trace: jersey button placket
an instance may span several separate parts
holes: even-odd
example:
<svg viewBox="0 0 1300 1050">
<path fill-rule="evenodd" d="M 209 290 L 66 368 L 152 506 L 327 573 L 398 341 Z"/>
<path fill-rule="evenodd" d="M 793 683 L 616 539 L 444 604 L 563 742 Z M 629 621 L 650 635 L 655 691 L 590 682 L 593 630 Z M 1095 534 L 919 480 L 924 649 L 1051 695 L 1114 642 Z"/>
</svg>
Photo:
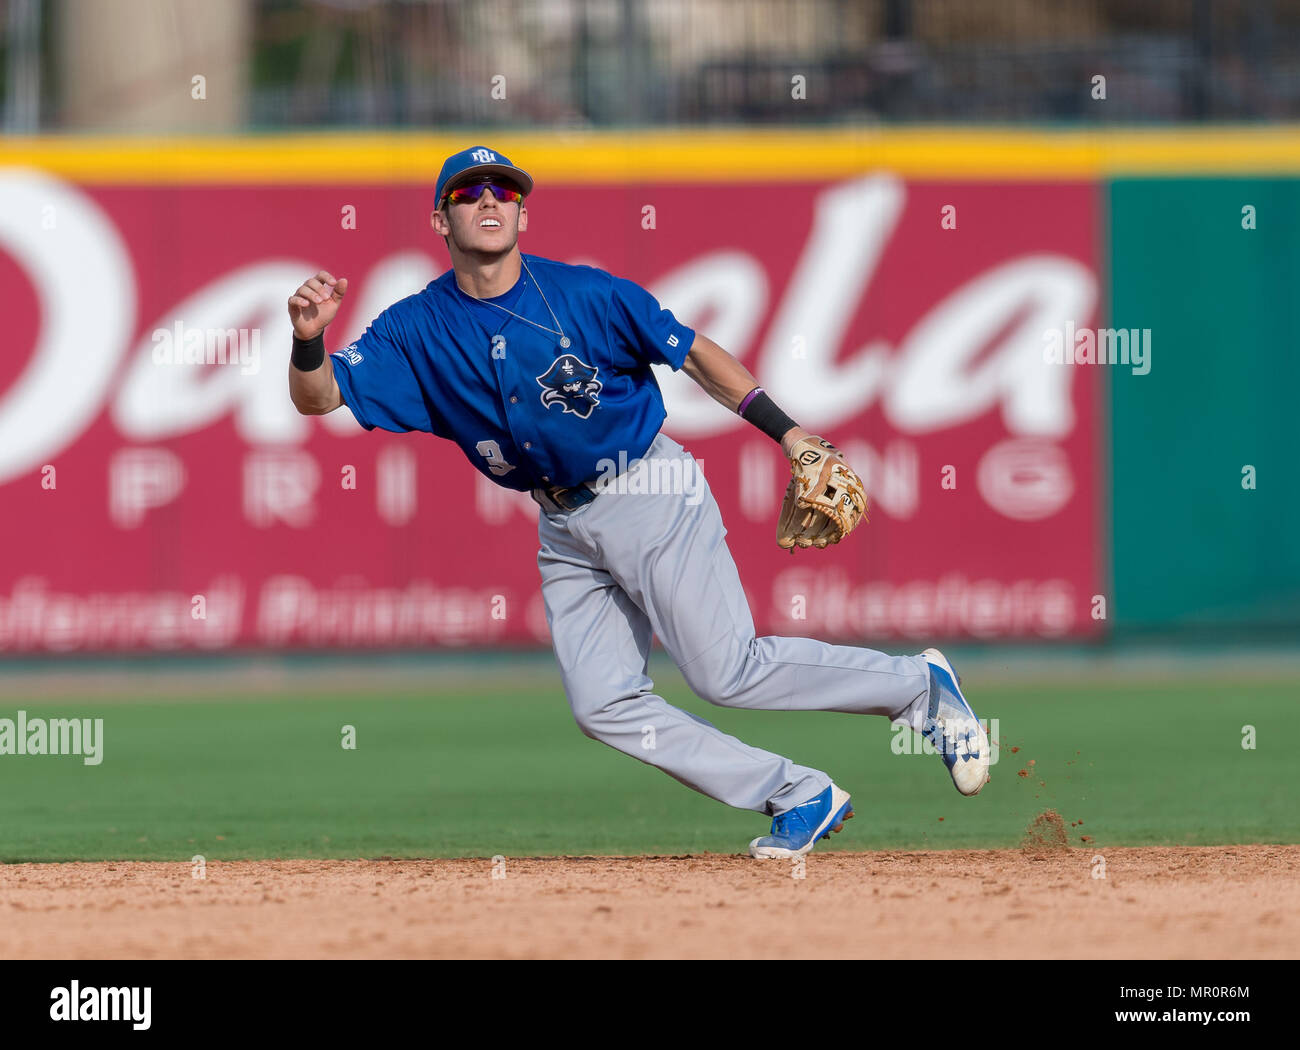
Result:
<svg viewBox="0 0 1300 1050">
<path fill-rule="evenodd" d="M 542 477 L 538 470 L 547 470 L 546 484 L 550 484 L 550 464 L 542 441 L 520 440 L 527 433 L 537 433 L 538 429 L 527 402 L 527 396 L 516 393 L 521 389 L 531 390 L 536 384 L 534 374 L 536 370 L 523 368 L 524 361 L 530 358 L 530 333 L 517 333 L 513 338 L 514 344 L 508 354 L 494 357 L 492 362 L 496 376 L 507 427 L 516 446 L 524 455 L 529 473 L 534 477 Z M 536 443 L 540 455 L 537 461 L 531 455 Z M 509 321 L 505 327 L 509 327 L 514 323 Z"/>
<path fill-rule="evenodd" d="M 514 386 L 517 390 L 520 377 L 514 373 L 518 363 L 507 355 L 494 356 L 492 362 L 497 379 L 499 391 L 504 398 L 506 390 Z M 518 408 L 511 412 L 510 407 L 519 405 L 520 399 L 517 394 L 511 394 L 506 399 L 505 422 L 511 438 L 517 447 L 526 453 L 532 449 L 531 441 L 519 442 L 516 433 L 516 424 L 526 421 L 526 410 Z"/>
</svg>

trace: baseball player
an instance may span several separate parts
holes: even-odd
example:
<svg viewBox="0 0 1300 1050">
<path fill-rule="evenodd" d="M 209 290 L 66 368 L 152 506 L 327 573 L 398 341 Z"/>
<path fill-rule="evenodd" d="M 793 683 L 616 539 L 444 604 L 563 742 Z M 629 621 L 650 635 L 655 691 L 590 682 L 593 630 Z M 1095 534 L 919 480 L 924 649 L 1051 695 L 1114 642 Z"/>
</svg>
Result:
<svg viewBox="0 0 1300 1050">
<path fill-rule="evenodd" d="M 289 378 L 290 396 L 300 414 L 325 414 L 345 404 L 366 430 L 423 431 L 455 442 L 476 469 L 498 485 L 530 493 L 539 506 L 539 564 L 546 615 L 567 698 L 581 731 L 721 802 L 773 817 L 770 832 L 749 844 L 753 858 L 800 857 L 853 815 L 851 798 L 823 772 L 749 745 L 657 696 L 647 672 L 652 636 L 656 634 L 696 694 L 715 705 L 753 709 L 837 711 L 881 715 L 919 731 L 934 743 L 960 793 L 974 796 L 988 779 L 989 743 L 949 661 L 935 649 L 904 657 L 804 638 L 758 637 L 716 504 L 692 455 L 660 431 L 666 412 L 651 364 L 682 370 L 711 396 L 779 443 L 793 469 L 777 528 L 781 547 L 825 547 L 850 533 L 867 512 L 862 484 L 835 447 L 795 425 L 727 351 L 677 320 L 639 285 L 601 270 L 521 254 L 517 237 L 527 229 L 532 178 L 499 152 L 479 145 L 447 158 L 437 179 L 432 227 L 445 241 L 453 268 L 420 291 L 383 310 L 356 342 L 327 356 L 322 334 L 343 301 L 348 281 L 321 270 L 287 300 L 294 336 Z M 654 747 L 643 746 L 652 726 Z"/>
</svg>

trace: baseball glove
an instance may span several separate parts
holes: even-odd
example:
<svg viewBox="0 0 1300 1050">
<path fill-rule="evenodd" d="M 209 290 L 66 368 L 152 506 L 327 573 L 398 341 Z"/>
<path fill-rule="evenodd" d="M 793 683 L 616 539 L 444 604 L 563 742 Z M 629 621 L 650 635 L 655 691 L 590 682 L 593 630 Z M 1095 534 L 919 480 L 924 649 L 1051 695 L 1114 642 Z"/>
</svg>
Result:
<svg viewBox="0 0 1300 1050">
<path fill-rule="evenodd" d="M 790 457 L 792 477 L 785 494 L 777 529 L 777 541 L 780 548 L 793 550 L 794 546 L 823 548 L 844 538 L 866 517 L 867 503 L 863 482 L 845 461 L 839 449 L 821 438 L 810 437 L 799 440 L 791 449 Z"/>
</svg>

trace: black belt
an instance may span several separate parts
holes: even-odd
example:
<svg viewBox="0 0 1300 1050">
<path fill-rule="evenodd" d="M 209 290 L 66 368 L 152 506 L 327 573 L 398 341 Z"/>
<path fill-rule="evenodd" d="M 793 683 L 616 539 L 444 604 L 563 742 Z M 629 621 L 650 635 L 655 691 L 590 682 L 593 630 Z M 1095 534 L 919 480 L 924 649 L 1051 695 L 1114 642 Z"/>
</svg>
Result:
<svg viewBox="0 0 1300 1050">
<path fill-rule="evenodd" d="M 533 499 L 540 504 L 539 493 L 544 496 L 565 511 L 573 511 L 592 502 L 608 484 L 609 479 L 605 474 L 594 481 L 587 481 L 571 487 L 551 486 L 532 490 Z M 627 464 L 629 470 L 645 456 L 650 454 L 648 449 L 642 456 L 636 457 Z"/>
<path fill-rule="evenodd" d="M 572 511 L 593 501 L 598 493 L 586 483 L 567 488 L 558 486 L 536 490 L 541 492 L 549 499 L 563 510 Z"/>
</svg>

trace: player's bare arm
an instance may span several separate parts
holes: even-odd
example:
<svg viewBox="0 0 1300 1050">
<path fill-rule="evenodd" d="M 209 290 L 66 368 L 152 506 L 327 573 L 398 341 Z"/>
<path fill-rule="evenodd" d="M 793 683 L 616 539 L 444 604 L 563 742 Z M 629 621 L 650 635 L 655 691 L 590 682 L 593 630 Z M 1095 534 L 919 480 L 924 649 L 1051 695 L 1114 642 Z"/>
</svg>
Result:
<svg viewBox="0 0 1300 1050">
<path fill-rule="evenodd" d="M 781 410 L 758 384 L 754 376 L 726 350 L 698 332 L 682 369 L 713 398 L 779 443 L 790 462 L 792 476 L 784 497 L 777 531 L 778 545 L 793 552 L 794 546 L 822 548 L 841 541 L 865 518 L 867 503 L 864 485 L 834 445 L 800 427 Z"/>
<path fill-rule="evenodd" d="M 732 412 L 738 412 L 745 397 L 760 386 L 748 369 L 723 348 L 707 337 L 697 333 L 682 370 L 715 400 Z M 802 438 L 813 436 L 803 428 L 796 425 L 787 430 L 778 438 L 787 456 L 794 444 Z"/>
<path fill-rule="evenodd" d="M 289 387 L 291 401 L 300 414 L 310 415 L 326 414 L 341 406 L 343 402 L 329 357 L 324 350 L 323 332 L 336 315 L 347 288 L 347 278 L 337 278 L 322 269 L 314 276 L 306 280 L 288 300 L 288 310 L 294 333 L 294 346 L 289 369 Z"/>
</svg>

